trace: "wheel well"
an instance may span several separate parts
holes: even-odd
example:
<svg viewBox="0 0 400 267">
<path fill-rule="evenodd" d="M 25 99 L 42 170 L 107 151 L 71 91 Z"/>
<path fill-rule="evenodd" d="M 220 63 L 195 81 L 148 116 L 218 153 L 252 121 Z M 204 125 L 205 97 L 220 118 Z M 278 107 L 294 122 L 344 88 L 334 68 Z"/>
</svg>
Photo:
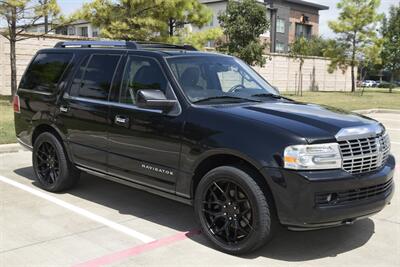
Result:
<svg viewBox="0 0 400 267">
<path fill-rule="evenodd" d="M 32 135 L 32 146 L 33 146 L 38 136 L 43 133 L 46 132 L 52 133 L 60 142 L 64 147 L 64 145 L 62 139 L 58 132 L 52 127 L 46 124 L 42 124 L 42 125 L 37 126 L 34 131 Z"/>
<path fill-rule="evenodd" d="M 200 163 L 196 169 L 194 173 L 192 185 L 192 196 L 194 196 L 197 187 L 200 181 L 206 173 L 215 168 L 228 165 L 236 167 L 241 169 L 249 174 L 256 182 L 260 187 L 266 197 L 270 202 L 273 206 L 273 210 L 275 211 L 275 202 L 272 193 L 268 184 L 265 178 L 254 165 L 247 161 L 239 157 L 231 155 L 221 154 L 223 155 L 214 155 L 207 158 Z"/>
</svg>

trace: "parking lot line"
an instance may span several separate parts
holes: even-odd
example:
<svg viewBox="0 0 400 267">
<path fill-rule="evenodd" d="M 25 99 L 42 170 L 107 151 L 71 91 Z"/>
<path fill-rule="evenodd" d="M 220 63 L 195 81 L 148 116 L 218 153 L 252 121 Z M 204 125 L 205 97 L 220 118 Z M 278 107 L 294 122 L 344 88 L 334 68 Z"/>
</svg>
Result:
<svg viewBox="0 0 400 267">
<path fill-rule="evenodd" d="M 91 212 L 76 206 L 43 192 L 39 190 L 17 182 L 9 178 L 0 175 L 0 181 L 15 187 L 32 194 L 36 196 L 46 200 L 80 215 L 104 225 L 112 229 L 125 234 L 146 243 L 153 242 L 155 239 L 122 225 L 107 219 Z"/>
<path fill-rule="evenodd" d="M 386 128 L 386 130 L 393 131 L 400 131 L 400 129 L 390 128 Z"/>
<path fill-rule="evenodd" d="M 400 122 L 400 119 L 395 119 L 385 118 L 373 117 L 373 119 L 380 121 L 387 121 Z"/>
<path fill-rule="evenodd" d="M 391 144 L 400 145 L 400 142 L 395 142 L 391 141 Z"/>
<path fill-rule="evenodd" d="M 130 257 L 134 256 L 165 246 L 175 243 L 179 241 L 184 240 L 192 236 L 200 234 L 202 232 L 199 230 L 194 230 L 186 232 L 181 232 L 177 234 L 148 243 L 140 245 L 120 251 L 109 254 L 74 266 L 72 267 L 97 267 L 106 265 L 114 263 Z"/>
</svg>

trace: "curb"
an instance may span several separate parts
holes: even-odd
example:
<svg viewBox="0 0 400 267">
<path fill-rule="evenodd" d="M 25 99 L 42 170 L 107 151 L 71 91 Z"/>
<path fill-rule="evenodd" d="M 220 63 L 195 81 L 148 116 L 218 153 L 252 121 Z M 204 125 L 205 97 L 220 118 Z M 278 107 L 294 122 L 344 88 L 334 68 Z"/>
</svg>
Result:
<svg viewBox="0 0 400 267">
<path fill-rule="evenodd" d="M 24 147 L 17 143 L 12 143 L 14 144 L 6 144 L 0 145 L 0 154 L 11 153 L 13 153 L 23 151 L 28 151 Z"/>
<path fill-rule="evenodd" d="M 365 110 L 358 110 L 352 111 L 361 114 L 366 114 L 383 113 L 389 113 L 400 114 L 400 110 L 394 109 L 369 109 Z"/>
</svg>

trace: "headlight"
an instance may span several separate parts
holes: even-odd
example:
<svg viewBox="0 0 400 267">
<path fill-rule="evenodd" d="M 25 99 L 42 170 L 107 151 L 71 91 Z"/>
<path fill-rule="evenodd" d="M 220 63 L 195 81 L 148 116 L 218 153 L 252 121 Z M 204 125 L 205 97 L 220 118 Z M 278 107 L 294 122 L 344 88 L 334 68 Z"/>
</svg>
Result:
<svg viewBox="0 0 400 267">
<path fill-rule="evenodd" d="M 328 144 L 305 145 L 296 145 L 287 147 L 284 152 L 284 167 L 288 169 L 304 170 L 323 169 L 337 169 L 342 168 L 342 160 L 340 151 L 338 143 L 326 143 Z"/>
</svg>

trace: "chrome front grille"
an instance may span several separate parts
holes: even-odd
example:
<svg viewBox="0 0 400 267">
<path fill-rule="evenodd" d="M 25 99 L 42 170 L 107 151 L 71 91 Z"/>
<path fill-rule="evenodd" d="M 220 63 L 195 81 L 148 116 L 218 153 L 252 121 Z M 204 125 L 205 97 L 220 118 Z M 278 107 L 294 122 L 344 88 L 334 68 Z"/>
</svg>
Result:
<svg viewBox="0 0 400 267">
<path fill-rule="evenodd" d="M 356 139 L 345 140 L 339 141 L 340 149 L 342 155 L 343 161 L 343 169 L 348 172 L 355 174 L 359 174 L 376 170 L 382 166 L 386 161 L 389 155 L 390 151 L 390 143 L 389 136 L 386 134 L 373 137 L 368 137 L 364 138 Z"/>
</svg>

